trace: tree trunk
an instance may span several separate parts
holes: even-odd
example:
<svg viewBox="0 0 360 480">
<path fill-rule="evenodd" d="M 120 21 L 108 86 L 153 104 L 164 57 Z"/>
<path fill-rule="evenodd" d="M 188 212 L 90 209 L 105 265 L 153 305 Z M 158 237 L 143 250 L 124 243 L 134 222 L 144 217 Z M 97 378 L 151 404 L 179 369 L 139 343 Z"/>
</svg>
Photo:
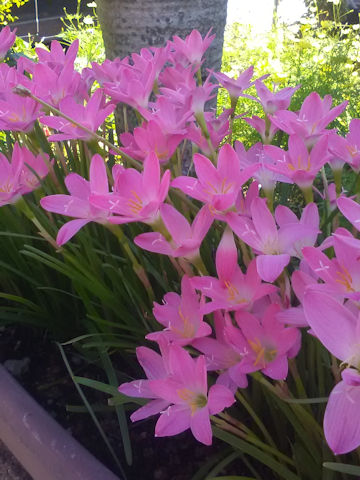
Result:
<svg viewBox="0 0 360 480">
<path fill-rule="evenodd" d="M 205 67 L 220 71 L 227 10 L 227 0 L 97 0 L 97 9 L 103 36 L 107 58 L 112 59 L 116 57 L 122 58 L 133 52 L 139 52 L 141 48 L 148 46 L 164 46 L 167 40 L 175 34 L 183 38 L 196 28 L 204 36 L 212 26 L 216 37 L 206 54 L 207 59 Z"/>
</svg>

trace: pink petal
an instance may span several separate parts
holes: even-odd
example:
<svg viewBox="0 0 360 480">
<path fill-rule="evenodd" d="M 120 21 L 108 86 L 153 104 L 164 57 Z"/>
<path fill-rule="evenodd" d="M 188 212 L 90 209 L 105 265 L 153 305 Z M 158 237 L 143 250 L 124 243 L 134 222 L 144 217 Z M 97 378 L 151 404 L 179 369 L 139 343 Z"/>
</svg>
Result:
<svg viewBox="0 0 360 480">
<path fill-rule="evenodd" d="M 90 179 L 90 183 L 91 193 L 98 194 L 106 194 L 109 192 L 107 175 L 105 163 L 104 159 L 98 154 L 95 154 L 92 158 L 90 166 L 90 173 L 89 175 Z"/>
<path fill-rule="evenodd" d="M 90 183 L 78 174 L 74 173 L 71 173 L 65 177 L 65 184 L 70 194 L 73 196 L 84 199 L 88 199 L 90 194 Z"/>
<path fill-rule="evenodd" d="M 195 411 L 195 413 L 191 416 L 190 421 L 190 427 L 193 434 L 196 439 L 200 442 L 206 445 L 212 445 L 212 433 L 209 415 L 209 411 L 208 407 L 204 407 Z"/>
<path fill-rule="evenodd" d="M 260 198 L 255 198 L 251 204 L 250 208 L 254 225 L 259 236 L 263 241 L 267 238 L 277 238 L 277 230 L 274 218 L 267 206 L 265 200 Z"/>
<path fill-rule="evenodd" d="M 356 229 L 360 231 L 360 205 L 356 202 L 348 198 L 344 197 L 340 197 L 337 201 L 338 208 L 345 217 L 353 224 Z"/>
<path fill-rule="evenodd" d="M 331 449 L 336 455 L 346 453 L 352 451 L 360 445 L 360 412 L 359 408 L 360 402 L 360 387 L 348 385 L 344 381 L 340 381 L 335 387 L 330 394 L 324 417 L 324 431 L 326 439 Z"/>
<path fill-rule="evenodd" d="M 168 407 L 164 413 L 162 413 L 157 422 L 155 428 L 155 436 L 160 437 L 176 435 L 186 430 L 190 427 L 190 422 L 191 416 L 190 409 L 181 405 L 173 405 Z"/>
<path fill-rule="evenodd" d="M 90 212 L 89 203 L 85 200 L 75 197 L 69 195 L 57 194 L 45 197 L 40 200 L 40 203 L 43 208 L 48 211 L 72 217 L 85 218 L 90 216 Z"/>
<path fill-rule="evenodd" d="M 164 203 L 160 208 L 160 213 L 166 227 L 175 243 L 179 245 L 187 238 L 191 237 L 191 229 L 189 224 L 187 220 L 180 212 L 170 205 Z"/>
<path fill-rule="evenodd" d="M 150 379 L 159 379 L 164 378 L 168 375 L 165 369 L 163 358 L 156 352 L 146 347 L 138 347 L 136 350 L 137 359 L 145 372 L 149 380 Z"/>
<path fill-rule="evenodd" d="M 92 220 L 86 219 L 75 219 L 77 220 L 72 220 L 64 224 L 60 229 L 58 233 L 56 241 L 59 246 L 60 246 L 66 243 L 84 226 Z"/>
<path fill-rule="evenodd" d="M 306 318 L 311 328 L 319 339 L 330 352 L 342 361 L 348 360 L 353 354 L 355 344 L 360 342 L 356 337 L 356 329 L 357 319 L 349 310 L 328 295 L 316 291 L 308 290 L 305 292 L 303 304 Z"/>
<path fill-rule="evenodd" d="M 208 397 L 208 404 L 209 410 L 211 415 L 214 415 L 222 411 L 226 408 L 230 407 L 235 401 L 234 396 L 230 390 L 222 385 L 216 384 L 211 386 L 209 390 Z"/>
<path fill-rule="evenodd" d="M 278 255 L 257 255 L 256 260 L 257 271 L 261 279 L 268 282 L 274 282 L 288 264 L 290 260 L 290 255 L 286 254 L 282 254 Z"/>
<path fill-rule="evenodd" d="M 141 420 L 149 417 L 150 416 L 154 415 L 164 410 L 168 407 L 169 403 L 165 400 L 160 399 L 156 399 L 156 400 L 151 401 L 145 405 L 134 412 L 130 417 L 131 421 L 133 422 Z"/>
<path fill-rule="evenodd" d="M 139 235 L 134 238 L 134 243 L 139 247 L 145 250 L 152 252 L 166 255 L 173 256 L 174 252 L 171 246 L 161 234 L 157 232 L 150 232 L 144 233 Z"/>
<path fill-rule="evenodd" d="M 238 254 L 235 243 L 232 231 L 227 227 L 224 232 L 216 253 L 216 268 L 218 275 L 219 279 L 223 281 L 228 281 L 232 279 L 234 275 L 236 268 L 238 268 Z"/>
</svg>

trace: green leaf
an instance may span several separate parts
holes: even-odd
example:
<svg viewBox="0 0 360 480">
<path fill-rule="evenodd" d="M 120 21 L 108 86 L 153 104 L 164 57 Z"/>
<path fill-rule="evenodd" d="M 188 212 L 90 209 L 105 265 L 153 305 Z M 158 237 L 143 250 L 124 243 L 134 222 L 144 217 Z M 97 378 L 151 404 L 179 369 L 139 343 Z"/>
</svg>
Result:
<svg viewBox="0 0 360 480">
<path fill-rule="evenodd" d="M 73 376 L 72 378 L 75 383 L 85 386 L 89 387 L 107 394 L 115 396 L 119 393 L 116 387 L 106 384 L 102 382 L 86 378 L 85 377 Z"/>
<path fill-rule="evenodd" d="M 288 469 L 288 468 L 277 461 L 271 456 L 259 449 L 251 445 L 245 441 L 229 433 L 224 431 L 217 427 L 213 427 L 213 432 L 216 437 L 225 442 L 244 453 L 251 456 L 270 468 L 279 475 L 282 479 L 287 480 L 300 480 L 300 477 Z"/>
<path fill-rule="evenodd" d="M 335 471 L 348 474 L 350 475 L 359 476 L 360 474 L 360 466 L 353 465 L 340 463 L 330 462 L 324 462 L 323 465 L 326 468 Z"/>
</svg>

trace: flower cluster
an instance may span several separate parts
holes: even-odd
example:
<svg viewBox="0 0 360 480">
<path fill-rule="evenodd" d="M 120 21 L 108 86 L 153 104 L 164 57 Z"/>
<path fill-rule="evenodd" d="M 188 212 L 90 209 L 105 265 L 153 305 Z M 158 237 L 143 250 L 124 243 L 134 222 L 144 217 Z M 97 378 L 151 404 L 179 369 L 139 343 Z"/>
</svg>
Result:
<svg viewBox="0 0 360 480">
<path fill-rule="evenodd" d="M 247 387 L 250 375 L 259 372 L 274 382 L 287 380 L 289 359 L 295 358 L 301 347 L 301 331 L 314 335 L 341 364 L 335 366 L 342 379 L 330 394 L 324 420 L 325 438 L 335 454 L 348 452 L 360 446 L 360 318 L 360 242 L 355 231 L 360 229 L 359 191 L 353 200 L 342 193 L 341 172 L 343 165 L 359 174 L 360 119 L 353 119 L 345 139 L 328 126 L 346 109 L 347 101 L 332 108 L 332 97 L 310 93 L 297 113 L 289 110 L 292 97 L 300 85 L 272 92 L 264 82 L 267 76 L 255 79 L 252 66 L 233 79 L 221 72 L 210 72 L 204 83 L 199 82 L 204 53 L 214 38 L 210 31 L 204 38 L 195 30 L 184 41 L 176 36 L 162 48 L 148 48 L 123 59 L 107 60 L 78 72 L 73 68 L 78 46 L 75 41 L 65 53 L 58 42 L 52 42 L 50 51 L 37 48 L 38 62 L 20 58 L 16 67 L 0 64 L 0 128 L 21 139 L 13 147 L 10 160 L 0 154 L 0 205 L 16 202 L 21 196 L 39 187 L 53 165 L 36 140 L 37 133 L 51 130 L 47 144 L 57 168 L 63 167 L 68 194 L 59 185 L 57 193 L 41 197 L 40 204 L 44 210 L 71 218 L 58 230 L 57 245 L 62 246 L 89 222 L 99 223 L 113 231 L 117 226 L 137 222 L 146 226 L 132 241 L 141 249 L 170 257 L 180 277 L 181 292 L 167 292 L 161 304 L 154 302 L 153 315 L 161 327 L 155 332 L 149 332 L 145 339 L 155 342 L 161 354 L 147 347 L 139 347 L 136 355 L 148 378 L 123 383 L 119 388 L 122 394 L 149 399 L 148 403 L 131 415 L 133 422 L 160 413 L 155 430 L 157 436 L 175 435 L 189 428 L 197 440 L 209 446 L 212 440 L 210 417 L 233 405 L 237 390 Z M 232 142 L 231 123 L 242 96 L 262 105 L 264 117 L 240 118 L 258 131 L 262 141 L 247 150 L 240 141 Z M 118 104 L 122 103 L 126 128 L 132 110 L 139 124 L 120 134 L 118 148 L 103 137 L 107 120 Z M 299 214 L 279 202 L 276 190 L 283 183 L 298 185 L 307 204 Z M 220 85 L 229 92 L 232 108 L 218 116 L 206 107 Z M 64 155 L 68 150 L 84 154 L 89 164 L 82 164 L 81 175 Z M 339 212 L 354 226 L 353 234 L 326 215 Z M 0 54 L 10 48 L 13 34 L 6 28 L 0 34 Z M 215 268 L 203 259 L 202 250 L 207 243 L 214 249 Z M 288 134 L 287 149 L 275 144 L 278 131 Z M 328 184 L 323 166 L 333 169 L 336 184 Z M 321 171 L 323 184 L 320 192 L 312 186 Z M 106 156 L 116 157 L 111 173 Z M 319 228 L 324 222 L 334 231 L 330 234 Z M 190 157 L 188 143 L 196 153 Z M 190 159 L 193 165 L 185 176 Z"/>
</svg>

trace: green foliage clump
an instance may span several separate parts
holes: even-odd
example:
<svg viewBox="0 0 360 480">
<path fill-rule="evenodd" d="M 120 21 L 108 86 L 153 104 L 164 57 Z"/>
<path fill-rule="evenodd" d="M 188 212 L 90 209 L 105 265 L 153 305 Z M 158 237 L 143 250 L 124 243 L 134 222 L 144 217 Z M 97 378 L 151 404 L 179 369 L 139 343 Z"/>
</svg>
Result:
<svg viewBox="0 0 360 480">
<path fill-rule="evenodd" d="M 15 7 L 19 8 L 20 7 L 29 1 L 30 0 L 2 0 L 0 4 L 0 26 L 13 22 L 19 18 L 15 16 L 14 17 L 12 10 Z"/>
<path fill-rule="evenodd" d="M 334 106 L 345 100 L 351 100 L 347 110 L 333 125 L 342 134 L 346 133 L 346 126 L 352 118 L 360 117 L 360 107 L 359 96 L 360 90 L 359 61 L 360 40 L 358 35 L 359 25 L 341 26 L 330 21 L 321 21 L 319 27 L 318 18 L 307 18 L 301 20 L 298 24 L 290 26 L 282 25 L 275 25 L 272 30 L 266 33 L 256 33 L 248 26 L 235 23 L 226 29 L 222 71 L 233 77 L 251 65 L 255 67 L 254 79 L 266 74 L 271 74 L 265 82 L 270 89 L 274 86 L 278 89 L 301 84 L 302 88 L 295 93 L 290 109 L 295 111 L 299 109 L 304 99 L 313 91 L 317 91 L 322 97 L 329 93 L 332 97 Z M 261 139 L 259 135 L 244 121 L 238 120 L 235 124 L 235 136 L 248 146 Z M 257 115 L 261 116 L 262 108 L 253 101 L 244 98 L 238 103 L 237 114 L 246 112 L 246 116 Z M 221 89 L 219 93 L 219 111 L 230 106 L 230 101 L 227 92 Z"/>
</svg>

